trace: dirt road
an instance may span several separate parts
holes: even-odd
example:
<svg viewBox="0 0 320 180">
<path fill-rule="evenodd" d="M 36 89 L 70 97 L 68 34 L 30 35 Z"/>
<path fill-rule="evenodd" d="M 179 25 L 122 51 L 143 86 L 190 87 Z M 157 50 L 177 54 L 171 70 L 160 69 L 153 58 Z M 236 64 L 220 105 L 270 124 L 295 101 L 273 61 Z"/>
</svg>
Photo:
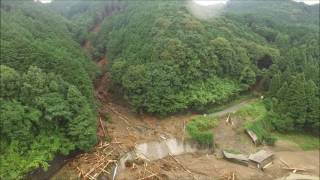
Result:
<svg viewBox="0 0 320 180">
<path fill-rule="evenodd" d="M 257 99 L 250 99 L 246 100 L 243 100 L 243 101 L 239 103 L 226 108 L 223 110 L 210 114 L 207 116 L 216 117 L 220 117 L 226 115 L 230 113 L 233 113 L 237 111 L 241 108 L 250 103 L 256 100 Z"/>
<path fill-rule="evenodd" d="M 294 166 L 311 169 L 306 174 L 319 175 L 319 151 L 303 151 L 298 146 L 286 141 L 281 141 L 274 147 L 263 146 L 257 147 L 253 146 L 247 136 L 239 128 L 242 125 L 235 122 L 235 128 L 225 125 L 225 115 L 236 110 L 245 105 L 252 102 L 247 101 L 232 106 L 220 112 L 214 113 L 217 116 L 222 116 L 219 125 L 213 130 L 216 143 L 218 143 L 218 149 L 225 148 L 230 148 L 238 149 L 242 152 L 249 153 L 262 149 L 270 150 L 275 153 L 275 158 L 274 163 L 269 169 L 264 172 L 255 168 L 247 167 L 229 162 L 223 159 L 216 154 L 201 154 L 195 153 L 176 156 L 176 159 L 198 179 L 227 179 L 233 175 L 238 179 L 248 180 L 249 179 L 275 179 L 286 175 L 290 172 L 281 168 L 284 167 L 279 158 L 283 159 Z M 108 134 L 114 141 L 122 144 L 118 153 L 123 154 L 133 149 L 136 144 L 158 140 L 162 137 L 168 137 L 182 138 L 186 135 L 183 130 L 184 124 L 197 115 L 193 114 L 179 115 L 172 116 L 162 119 L 147 115 L 139 115 L 133 112 L 129 108 L 114 102 L 111 100 L 102 106 L 100 109 L 110 114 L 112 120 L 108 123 L 106 127 Z M 165 158 L 157 161 L 147 162 L 143 165 L 136 165 L 125 170 L 118 175 L 118 179 L 138 179 L 151 174 L 145 173 L 145 168 L 151 172 L 156 172 L 164 179 L 193 179 L 193 177 L 187 172 L 174 160 L 170 157 Z M 90 170 L 91 163 L 80 158 L 75 158 L 72 162 L 68 163 L 56 178 L 70 176 L 70 174 L 77 176 L 78 172 L 76 168 L 86 169 L 86 165 Z M 88 154 L 93 154 L 100 153 L 99 151 L 94 151 Z"/>
<path fill-rule="evenodd" d="M 145 162 L 141 165 L 136 164 L 129 167 L 118 175 L 118 179 L 137 179 L 145 177 L 149 175 L 156 174 L 153 178 L 158 179 L 196 179 L 227 179 L 234 176 L 238 179 L 272 179 L 284 176 L 290 172 L 282 169 L 283 164 L 279 161 L 279 157 L 284 158 L 293 165 L 299 164 L 312 170 L 309 173 L 319 175 L 319 151 L 314 151 L 306 152 L 296 147 L 291 146 L 287 150 L 288 142 L 279 143 L 274 149 L 262 146 L 258 147 L 253 146 L 248 138 L 243 132 L 241 128 L 241 121 L 235 123 L 235 127 L 226 126 L 224 121 L 227 114 L 235 112 L 245 105 L 250 103 L 255 100 L 246 100 L 231 106 L 223 110 L 209 115 L 210 116 L 221 118 L 220 122 L 217 128 L 213 129 L 215 141 L 221 148 L 234 148 L 238 149 L 242 152 L 254 152 L 259 149 L 265 149 L 274 150 L 276 158 L 272 167 L 264 172 L 252 167 L 247 167 L 226 161 L 215 154 L 198 154 L 196 153 L 177 156 L 175 158 L 169 157 L 155 161 Z M 197 115 L 190 113 L 182 115 L 175 115 L 160 119 L 156 117 L 145 114 L 139 115 L 126 106 L 113 99 L 113 95 L 108 91 L 109 77 L 106 67 L 108 63 L 106 56 L 97 62 L 97 67 L 101 69 L 102 75 L 95 81 L 95 98 L 100 101 L 99 114 L 97 121 L 98 127 L 97 134 L 101 140 L 106 140 L 105 134 L 110 140 L 110 144 L 117 147 L 112 153 L 118 157 L 133 149 L 136 144 L 145 142 L 156 141 L 162 138 L 178 138 L 183 139 L 186 135 L 184 130 L 185 124 Z M 78 156 L 64 166 L 56 176 L 52 178 L 57 180 L 64 179 L 77 179 L 78 175 L 83 176 L 79 171 L 88 172 L 96 163 L 98 156 L 105 155 L 105 152 L 101 151 L 100 145 L 97 145 L 91 152 L 85 153 Z M 101 122 L 99 117 L 103 118 L 107 113 L 110 118 L 110 122 Z M 92 44 L 88 41 L 84 47 L 86 52 L 88 52 Z M 100 24 L 92 29 L 97 33 L 100 29 Z"/>
</svg>

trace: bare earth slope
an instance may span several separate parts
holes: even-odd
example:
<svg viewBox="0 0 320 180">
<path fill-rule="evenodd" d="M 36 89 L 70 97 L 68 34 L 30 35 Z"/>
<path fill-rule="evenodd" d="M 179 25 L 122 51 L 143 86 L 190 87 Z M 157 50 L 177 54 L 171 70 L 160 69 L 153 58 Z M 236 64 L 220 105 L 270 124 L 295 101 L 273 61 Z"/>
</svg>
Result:
<svg viewBox="0 0 320 180">
<path fill-rule="evenodd" d="M 195 153 L 180 155 L 174 158 L 170 156 L 160 160 L 132 165 L 117 175 L 117 179 L 206 179 L 241 179 L 245 180 L 252 179 L 274 179 L 287 175 L 291 172 L 282 168 L 286 166 L 279 160 L 283 160 L 293 167 L 308 169 L 305 173 L 319 176 L 319 151 L 304 151 L 291 142 L 280 140 L 275 147 L 269 147 L 265 146 L 255 147 L 247 136 L 243 132 L 241 120 L 235 120 L 235 126 L 232 127 L 225 124 L 226 115 L 236 111 L 245 105 L 252 102 L 251 100 L 241 102 L 226 109 L 209 115 L 221 118 L 219 125 L 213 131 L 217 147 L 214 154 L 199 154 Z M 102 75 L 95 81 L 95 97 L 100 102 L 99 113 L 97 120 L 99 127 L 96 134 L 100 137 L 101 143 L 91 152 L 79 155 L 68 163 L 51 179 L 85 179 L 82 172 L 86 172 L 92 168 L 96 163 L 95 157 L 105 153 L 101 150 L 102 144 L 115 147 L 113 153 L 114 157 L 118 157 L 133 149 L 136 144 L 152 141 L 160 140 L 164 138 L 178 138 L 183 139 L 186 135 L 184 129 L 185 124 L 197 115 L 195 114 L 174 115 L 162 119 L 145 114 L 141 115 L 133 112 L 127 107 L 112 99 L 113 95 L 108 92 L 108 86 L 110 82 L 108 73 L 106 69 L 108 62 L 106 57 L 98 61 L 97 66 L 101 69 Z M 265 149 L 273 151 L 275 156 L 272 166 L 264 171 L 259 170 L 254 167 L 248 167 L 229 162 L 222 159 L 220 151 L 223 149 L 236 149 L 244 153 L 251 153 L 261 149 Z M 107 123 L 100 121 L 107 113 L 110 117 L 111 121 Z M 90 52 L 91 43 L 89 41 L 85 43 L 84 50 Z M 106 173 L 97 179 L 111 178 L 111 174 Z M 93 30 L 99 32 L 100 23 Z M 111 142 L 103 142 L 107 137 L 111 138 Z M 108 169 L 109 173 L 113 170 Z"/>
</svg>

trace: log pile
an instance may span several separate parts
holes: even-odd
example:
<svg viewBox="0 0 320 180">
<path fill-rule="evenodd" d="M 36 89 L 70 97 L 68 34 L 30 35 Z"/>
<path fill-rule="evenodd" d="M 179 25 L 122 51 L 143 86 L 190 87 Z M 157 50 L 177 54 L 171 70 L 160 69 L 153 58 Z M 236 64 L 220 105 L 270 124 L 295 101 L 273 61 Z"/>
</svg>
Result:
<svg viewBox="0 0 320 180">
<path fill-rule="evenodd" d="M 172 179 L 172 175 L 176 173 L 174 172 L 179 172 L 183 171 L 187 173 L 189 177 L 186 178 L 189 179 L 197 179 L 197 177 L 175 157 L 171 155 L 167 157 L 159 160 L 154 161 L 150 161 L 143 159 L 138 158 L 127 163 L 126 162 L 126 166 L 127 170 L 131 171 L 131 179 L 144 180 L 159 180 Z"/>
<path fill-rule="evenodd" d="M 94 152 L 92 153 L 87 153 L 83 154 L 78 158 L 79 162 L 86 162 L 86 166 L 81 167 L 81 164 L 77 165 L 76 168 L 77 173 L 78 171 L 78 176 L 82 179 L 96 180 L 102 173 L 108 176 L 112 175 L 111 169 L 115 166 L 119 157 L 119 148 L 118 143 L 113 143 L 101 142 L 100 144 L 96 146 Z"/>
<path fill-rule="evenodd" d="M 138 180 L 156 179 L 162 179 L 159 175 L 159 173 L 154 171 L 151 167 L 148 167 L 148 163 L 145 163 L 143 168 L 140 168 L 139 175 L 139 176 Z"/>
<path fill-rule="evenodd" d="M 131 177 L 132 179 L 143 180 L 155 180 L 168 179 L 163 177 L 165 176 L 165 175 L 161 173 L 161 167 L 159 164 L 160 160 L 159 162 L 152 161 L 154 162 L 144 160 L 139 158 L 137 158 L 125 164 L 125 165 L 127 169 L 133 172 L 135 172 L 133 176 Z"/>
</svg>

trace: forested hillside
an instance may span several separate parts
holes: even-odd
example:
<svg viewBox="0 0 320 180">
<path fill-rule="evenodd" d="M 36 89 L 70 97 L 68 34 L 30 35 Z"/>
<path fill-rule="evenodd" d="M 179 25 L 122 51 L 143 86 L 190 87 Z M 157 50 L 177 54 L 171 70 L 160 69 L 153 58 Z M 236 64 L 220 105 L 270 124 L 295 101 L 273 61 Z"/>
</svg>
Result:
<svg viewBox="0 0 320 180">
<path fill-rule="evenodd" d="M 213 103 L 223 102 L 236 95 L 239 91 L 247 89 L 255 80 L 256 74 L 259 70 L 252 62 L 262 57 L 257 57 L 251 61 L 245 46 L 258 47 L 262 55 L 267 55 L 275 59 L 279 56 L 277 51 L 269 47 L 261 46 L 252 41 L 237 38 L 237 41 L 232 41 L 231 37 L 226 35 L 223 29 L 229 28 L 232 33 L 246 36 L 250 39 L 260 39 L 253 35 L 247 35 L 235 28 L 223 27 L 228 19 L 222 18 L 212 23 L 202 22 L 191 15 L 181 1 L 130 3 L 125 11 L 105 22 L 102 30 L 98 37 L 97 46 L 104 45 L 111 61 L 111 70 L 114 86 L 121 89 L 126 99 L 138 110 L 161 114 L 168 114 L 192 107 L 197 108 Z M 245 44 L 240 43 L 245 40 Z"/>
<path fill-rule="evenodd" d="M 272 2 L 248 1 L 245 3 L 238 1 L 227 6 L 228 17 L 234 19 L 250 28 L 256 34 L 264 38 L 267 43 L 279 50 L 280 54 L 279 60 L 273 63 L 264 76 L 271 80 L 266 84 L 267 90 L 267 105 L 269 112 L 265 119 L 272 124 L 275 129 L 282 132 L 293 131 L 304 131 L 319 134 L 320 124 L 320 96 L 319 92 L 320 84 L 320 77 L 319 60 L 320 56 L 319 49 L 319 5 L 308 6 L 302 3 L 297 3 L 290 1 L 280 1 L 276 3 Z"/>
<path fill-rule="evenodd" d="M 110 95 L 121 97 L 137 112 L 163 116 L 188 110 L 205 111 L 208 106 L 217 106 L 235 99 L 242 93 L 257 93 L 266 97 L 260 105 L 267 108 L 266 116 L 262 118 L 272 130 L 280 132 L 306 132 L 319 135 L 320 124 L 319 29 L 319 5 L 309 6 L 289 0 L 273 1 L 275 0 L 254 1 L 230 0 L 221 12 L 217 13 L 210 19 L 202 19 L 194 15 L 190 10 L 190 2 L 181 0 L 173 1 L 129 1 L 124 0 L 102 1 L 54 1 L 50 4 L 36 3 L 30 0 L 18 3 L 14 1 L 1 1 L 1 40 L 0 65 L 1 83 L 0 110 L 1 116 L 0 179 L 21 179 L 25 174 L 38 167 L 48 168 L 48 163 L 57 154 L 66 154 L 78 150 L 89 150 L 96 142 L 96 103 L 94 99 L 92 82 L 96 78 L 98 71 L 92 60 L 106 59 L 106 79 L 110 78 Z"/>
<path fill-rule="evenodd" d="M 54 1 L 51 5 L 50 3 L 50 8 L 62 15 L 68 19 L 77 27 L 74 31 L 74 36 L 77 41 L 81 44 L 83 45 L 85 41 L 89 38 L 90 32 L 90 31 L 97 23 L 103 19 L 105 11 L 105 9 L 107 6 L 108 2 L 106 1 L 61 1 L 57 0 L 59 1 Z"/>
<path fill-rule="evenodd" d="M 184 1 L 177 1 L 128 2 L 125 11 L 105 20 L 101 31 L 96 38 L 95 47 L 102 48 L 101 52 L 108 52 L 113 85 L 118 93 L 121 88 L 121 93 L 136 110 L 160 114 L 167 114 L 190 108 L 200 109 L 208 105 L 221 103 L 235 96 L 241 92 L 250 89 L 267 92 L 270 108 L 270 117 L 276 129 L 284 131 L 311 129 L 315 133 L 319 127 L 319 112 L 318 108 L 319 104 L 319 33 L 319 5 L 310 6 L 287 0 L 277 2 L 271 1 L 248 1 L 244 2 L 234 0 L 229 2 L 224 11 L 220 16 L 207 20 L 201 20 L 191 14 Z M 285 95 L 275 95 L 281 90 Z M 301 109 L 290 108 L 294 106 Z M 299 82 L 292 84 L 294 80 Z"/>
<path fill-rule="evenodd" d="M 65 1 L 57 0 L 49 5 L 51 9 L 57 12 L 69 20 L 76 28 L 72 29 L 74 39 L 83 46 L 87 45 L 85 44 L 86 40 L 94 41 L 100 26 L 96 26 L 103 21 L 106 16 L 111 16 L 113 12 L 119 11 L 120 9 L 125 7 L 125 4 L 119 1 L 114 0 L 112 1 Z M 105 53 L 104 49 L 99 46 L 92 46 L 86 48 L 90 48 L 90 54 L 93 60 L 99 60 Z"/>
<path fill-rule="evenodd" d="M 74 26 L 67 20 L 40 4 L 32 2 L 19 2 L 1 1 L 1 98 L 0 110 L 1 114 L 1 127 L 0 131 L 1 139 L 0 159 L 1 163 L 0 174 L 0 179 L 20 179 L 27 172 L 38 167 L 48 168 L 47 162 L 53 158 L 57 153 L 68 154 L 76 149 L 89 150 L 96 142 L 95 104 L 93 98 L 92 80 L 96 72 L 95 68 L 89 59 L 82 51 L 79 44 L 74 41 L 71 33 Z"/>
</svg>

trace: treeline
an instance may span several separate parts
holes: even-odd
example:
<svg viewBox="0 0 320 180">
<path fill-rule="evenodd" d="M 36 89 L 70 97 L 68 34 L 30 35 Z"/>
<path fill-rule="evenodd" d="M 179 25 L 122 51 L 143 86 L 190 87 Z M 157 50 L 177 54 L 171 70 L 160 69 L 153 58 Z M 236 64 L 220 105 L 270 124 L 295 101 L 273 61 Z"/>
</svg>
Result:
<svg viewBox="0 0 320 180">
<path fill-rule="evenodd" d="M 80 45 L 72 39 L 74 26 L 71 22 L 53 12 L 42 4 L 31 1 L 1 1 L 1 60 L 0 73 L 1 77 L 0 116 L 1 125 L 0 130 L 1 139 L 0 158 L 1 165 L 0 172 L 0 179 L 22 179 L 25 174 L 38 167 L 48 168 L 48 163 L 57 153 L 66 155 L 75 150 L 89 150 L 96 142 L 96 119 L 95 104 L 93 97 L 92 79 L 96 76 L 96 67 L 82 51 Z"/>
<path fill-rule="evenodd" d="M 221 103 L 235 96 L 241 91 L 247 90 L 249 86 L 255 83 L 256 77 L 260 75 L 265 67 L 256 65 L 260 62 L 276 62 L 279 58 L 279 51 L 265 43 L 264 39 L 246 26 L 226 17 L 221 17 L 209 22 L 202 21 L 191 15 L 185 6 L 185 1 L 168 1 L 162 2 L 158 1 L 136 2 L 128 2 L 125 11 L 115 15 L 105 21 L 94 45 L 104 48 L 110 61 L 110 67 L 114 88 L 123 95 L 137 111 L 144 111 L 163 115 L 191 108 L 201 109 L 207 105 Z"/>
<path fill-rule="evenodd" d="M 62 15 L 72 22 L 77 28 L 74 29 L 74 37 L 79 43 L 83 45 L 86 40 L 90 37 L 90 30 L 99 22 L 103 19 L 104 15 L 105 9 L 104 9 L 107 3 L 102 1 L 80 1 L 82 0 L 68 1 L 57 0 L 49 4 L 50 8 L 55 11 Z"/>
<path fill-rule="evenodd" d="M 106 17 L 110 16 L 115 12 L 117 12 L 124 8 L 125 5 L 119 1 L 115 0 L 103 1 L 90 1 L 78 0 L 68 1 L 60 0 L 56 0 L 49 4 L 49 8 L 63 16 L 69 20 L 73 24 L 75 28 L 72 29 L 73 39 L 75 40 L 83 46 L 84 46 L 86 41 L 89 40 L 92 42 L 96 41 L 97 31 L 100 31 L 98 26 Z M 98 60 L 102 58 L 105 53 L 105 49 L 99 46 L 91 46 L 89 50 L 90 55 L 93 60 Z"/>
<path fill-rule="evenodd" d="M 26 71 L 30 65 L 34 65 L 42 69 L 46 72 L 53 72 L 57 74 L 62 75 L 65 80 L 78 87 L 81 92 L 87 97 L 92 100 L 92 88 L 91 81 L 95 76 L 96 68 L 84 52 L 81 51 L 79 44 L 72 39 L 72 30 L 74 27 L 69 21 L 53 12 L 49 9 L 40 4 L 32 2 L 26 2 L 2 1 L 1 8 L 1 64 L 4 64 L 14 68 L 19 71 Z"/>
<path fill-rule="evenodd" d="M 95 103 L 93 99 L 92 80 L 96 75 L 96 68 L 81 48 L 86 39 L 91 39 L 92 45 L 91 55 L 95 59 L 101 58 L 107 52 L 114 91 L 123 96 L 136 111 L 165 115 L 191 108 L 203 109 L 208 105 L 223 103 L 235 97 L 241 92 L 250 89 L 263 91 L 267 96 L 268 114 L 266 118 L 277 131 L 303 131 L 319 133 L 319 33 L 319 5 L 308 6 L 288 0 L 276 1 L 230 1 L 224 14 L 211 20 L 204 21 L 193 16 L 188 10 L 184 1 L 58 1 L 48 6 L 31 1 L 1 1 L 1 117 L 0 179 L 20 179 L 27 172 L 37 167 L 47 167 L 47 163 L 57 153 L 67 154 L 75 149 L 86 150 L 96 143 Z M 100 33 L 89 33 L 99 21 L 103 21 Z"/>
<path fill-rule="evenodd" d="M 209 21 L 199 20 L 189 12 L 184 1 L 174 1 L 126 2 L 125 10 L 105 20 L 101 31 L 95 39 L 94 46 L 107 53 L 110 61 L 110 70 L 113 82 L 113 88 L 120 92 L 137 111 L 142 111 L 164 115 L 190 108 L 202 109 L 208 105 L 224 102 L 249 88 L 265 92 L 269 100 L 270 114 L 277 118 L 270 119 L 278 130 L 284 131 L 293 130 L 306 131 L 311 130 L 316 133 L 320 116 L 316 116 L 319 99 L 319 25 L 319 5 L 309 6 L 289 0 L 279 1 L 241 1 L 233 0 L 228 3 L 224 14 Z M 283 95 L 278 95 L 278 91 L 282 91 Z M 301 92 L 293 92 L 299 88 Z M 291 81 L 300 81 L 297 84 Z M 299 109 L 290 108 L 293 106 Z M 279 84 L 275 86 L 275 81 Z"/>
<path fill-rule="evenodd" d="M 14 69 L 4 65 L 0 65 L 1 85 L 1 103 L 0 107 L 1 119 L 1 127 L 0 131 L 1 139 L 0 159 L 1 163 L 0 174 L 2 179 L 20 179 L 27 172 L 38 167 L 48 169 L 48 162 L 58 153 L 66 155 L 75 149 L 86 150 L 90 149 L 96 142 L 96 135 L 95 114 L 88 101 L 75 86 L 64 81 L 61 77 L 51 73 L 47 74 L 40 69 L 34 66 L 30 66 L 26 72 L 21 74 Z"/>
<path fill-rule="evenodd" d="M 277 130 L 282 132 L 291 131 L 304 131 L 319 134 L 320 128 L 320 123 L 319 119 L 320 113 L 319 88 L 314 82 L 313 80 L 307 79 L 303 73 L 295 75 L 288 75 L 285 73 L 281 74 L 276 74 L 272 79 L 270 88 L 271 104 L 269 116 L 271 122 Z"/>
<path fill-rule="evenodd" d="M 231 3 L 228 8 L 228 12 L 229 17 L 235 19 L 244 24 L 245 24 L 257 34 L 265 39 L 266 42 L 279 50 L 280 54 L 279 60 L 271 66 L 267 73 L 263 76 L 268 79 L 267 84 L 267 107 L 269 111 L 264 121 L 270 123 L 276 130 L 281 132 L 296 131 L 302 131 L 319 135 L 320 123 L 320 95 L 319 91 L 320 85 L 320 77 L 319 60 L 320 56 L 319 49 L 319 4 L 311 6 L 309 6 L 291 1 L 280 1 L 275 3 L 274 1 L 247 1 L 244 3 L 237 1 L 235 3 Z"/>
</svg>

